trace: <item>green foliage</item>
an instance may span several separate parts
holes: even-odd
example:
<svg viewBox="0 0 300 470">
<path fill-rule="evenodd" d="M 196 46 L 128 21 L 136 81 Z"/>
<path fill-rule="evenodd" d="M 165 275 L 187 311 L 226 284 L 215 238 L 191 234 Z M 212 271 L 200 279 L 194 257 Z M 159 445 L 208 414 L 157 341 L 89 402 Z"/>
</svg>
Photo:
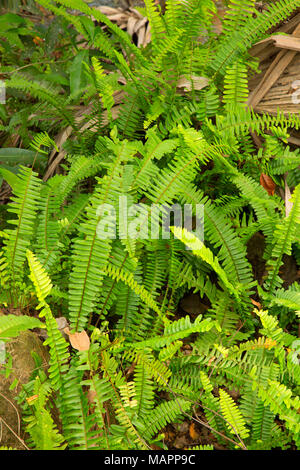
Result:
<svg viewBox="0 0 300 470">
<path fill-rule="evenodd" d="M 37 318 L 31 317 L 24 315 L 20 316 L 10 315 L 4 315 L 0 317 L 0 338 L 2 341 L 6 340 L 6 341 L 13 337 L 17 337 L 21 331 L 24 331 L 28 329 L 39 328 L 45 328 L 44 324 L 39 320 Z"/>
</svg>

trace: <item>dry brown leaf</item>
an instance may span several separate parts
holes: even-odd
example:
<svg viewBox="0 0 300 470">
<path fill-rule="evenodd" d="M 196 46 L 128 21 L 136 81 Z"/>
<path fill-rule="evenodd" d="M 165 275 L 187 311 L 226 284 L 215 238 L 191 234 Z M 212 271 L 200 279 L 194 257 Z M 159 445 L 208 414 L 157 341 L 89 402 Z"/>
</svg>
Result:
<svg viewBox="0 0 300 470">
<path fill-rule="evenodd" d="M 250 299 L 253 305 L 260 309 L 262 308 L 261 304 L 253 299 L 252 298 Z"/>
<path fill-rule="evenodd" d="M 81 351 L 89 350 L 90 344 L 90 340 L 85 330 L 84 330 L 79 333 L 78 332 L 72 333 L 70 332 L 69 328 L 65 328 L 64 331 L 69 337 L 70 342 L 73 348 L 78 350 Z"/>
<path fill-rule="evenodd" d="M 287 184 L 287 175 L 286 173 L 284 177 L 285 185 L 285 214 L 287 218 L 293 206 L 293 204 L 291 201 L 291 194 L 289 186 Z"/>
<path fill-rule="evenodd" d="M 143 46 L 145 46 L 149 43 L 151 42 L 151 29 L 149 23 L 146 30 L 146 32 L 144 42 L 143 41 Z"/>
<path fill-rule="evenodd" d="M 109 18 L 109 20 L 115 23 L 122 29 L 126 29 L 129 35 L 133 36 L 134 33 L 138 34 L 140 28 L 142 28 L 148 21 L 147 17 L 143 17 L 143 15 L 133 8 L 129 8 L 127 11 L 121 8 L 113 8 L 104 6 L 100 6 L 95 8 L 98 9 Z"/>
<path fill-rule="evenodd" d="M 38 36 L 36 36 L 33 38 L 33 42 L 37 45 L 40 45 L 43 41 L 43 39 Z"/>
<path fill-rule="evenodd" d="M 148 22 L 148 18 L 144 17 L 141 13 L 134 8 L 130 7 L 129 9 L 119 8 L 121 7 L 116 8 L 102 5 L 100 6 L 96 6 L 92 7 L 96 10 L 99 10 L 103 14 L 107 16 L 109 20 L 115 23 L 119 28 L 127 30 L 128 34 L 131 36 L 135 33 L 138 35 L 140 29 L 147 26 L 147 36 L 144 31 L 141 34 L 140 41 L 138 41 L 138 47 L 145 46 L 151 41 L 150 27 Z M 93 22 L 96 19 L 92 16 Z"/>
<path fill-rule="evenodd" d="M 63 317 L 60 317 L 56 318 L 56 321 L 58 329 L 62 330 L 68 326 L 68 322 L 65 317 L 61 316 Z"/>
<path fill-rule="evenodd" d="M 59 154 L 54 147 L 51 153 L 48 160 L 48 167 L 43 179 L 43 181 L 47 181 L 54 173 L 56 169 L 64 158 L 66 153 L 62 148 L 63 145 L 71 135 L 73 131 L 72 126 L 68 126 L 59 132 L 55 139 L 56 146 L 60 149 Z M 86 115 L 90 114 L 92 108 L 91 104 L 87 106 L 79 106 L 77 111 L 75 115 L 75 121 L 78 126 L 84 119 Z"/>
<path fill-rule="evenodd" d="M 198 430 L 197 432 L 196 426 L 194 422 L 192 422 L 189 428 L 189 434 L 192 440 L 194 440 L 194 441 L 198 439 L 199 435 Z"/>
<path fill-rule="evenodd" d="M 121 13 L 116 13 L 116 14 L 109 16 L 109 18 L 112 22 L 114 21 L 118 23 L 120 23 L 124 21 L 128 21 L 128 15 Z"/>
<path fill-rule="evenodd" d="M 62 150 L 60 150 L 58 154 L 55 148 L 55 146 L 50 154 L 48 162 L 48 167 L 43 179 L 45 181 L 46 181 L 52 176 L 60 162 L 64 159 L 66 153 Z M 70 136 L 71 135 L 73 130 L 72 126 L 67 126 L 66 128 L 59 132 L 55 139 L 55 143 L 57 147 L 57 148 L 61 149 L 63 145 Z"/>
<path fill-rule="evenodd" d="M 53 161 L 48 167 L 46 172 L 43 178 L 43 181 L 47 181 L 54 173 L 59 164 L 64 158 L 66 154 L 64 151 L 60 151 Z M 50 156 L 51 158 L 51 155 Z"/>
<path fill-rule="evenodd" d="M 127 31 L 130 36 L 132 36 L 134 32 L 136 24 L 139 22 L 139 19 L 134 17 L 130 17 L 128 18 L 127 27 Z"/>
<path fill-rule="evenodd" d="M 276 185 L 270 176 L 266 175 L 267 174 L 262 173 L 260 177 L 260 183 L 268 193 L 268 194 L 273 196 L 275 192 Z"/>
<path fill-rule="evenodd" d="M 117 9 L 115 8 L 114 8 L 107 6 L 99 6 L 101 7 L 96 7 L 97 10 L 98 8 L 101 12 L 102 13 L 106 15 L 110 15 L 115 14 Z"/>
<path fill-rule="evenodd" d="M 192 75 L 190 80 L 183 76 L 179 77 L 179 79 L 177 83 L 177 88 L 181 88 L 185 91 L 200 90 L 207 86 L 209 83 L 209 79 L 205 77 L 197 76 Z"/>
</svg>

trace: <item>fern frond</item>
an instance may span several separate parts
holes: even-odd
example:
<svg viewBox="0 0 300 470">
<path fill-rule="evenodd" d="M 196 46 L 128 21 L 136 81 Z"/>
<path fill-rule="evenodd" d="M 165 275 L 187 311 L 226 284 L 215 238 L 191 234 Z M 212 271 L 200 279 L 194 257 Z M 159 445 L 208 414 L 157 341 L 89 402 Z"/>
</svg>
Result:
<svg viewBox="0 0 300 470">
<path fill-rule="evenodd" d="M 45 325 L 41 321 L 34 317 L 30 317 L 26 315 L 17 316 L 11 314 L 7 315 L 0 315 L 0 338 L 2 341 L 6 341 L 13 337 L 17 337 L 21 331 L 24 331 L 28 329 L 41 328 L 45 328 Z"/>
<path fill-rule="evenodd" d="M 99 225 L 104 215 L 106 205 L 110 204 L 114 205 L 118 200 L 122 171 L 122 165 L 135 153 L 135 147 L 125 141 L 121 144 L 117 144 L 114 148 L 117 154 L 109 167 L 108 174 L 99 180 L 86 212 L 86 220 L 81 223 L 79 230 L 83 238 L 76 238 L 73 248 L 73 269 L 70 277 L 69 292 L 69 306 L 71 325 L 76 331 L 81 330 L 85 326 L 88 316 L 92 311 L 103 280 L 104 269 L 108 261 L 109 254 L 111 249 L 111 239 L 99 235 Z"/>
<path fill-rule="evenodd" d="M 256 13 L 255 17 L 248 17 L 244 26 L 228 33 L 224 35 L 223 40 L 220 41 L 214 55 L 212 56 L 211 67 L 215 72 L 223 74 L 227 66 L 231 64 L 244 53 L 272 27 L 279 23 L 288 17 L 300 6 L 300 2 L 297 0 L 281 0 L 268 5 L 268 9 L 265 11 Z"/>
<path fill-rule="evenodd" d="M 151 412 L 152 413 L 147 414 L 144 423 L 145 429 L 146 427 L 145 434 L 146 438 L 149 439 L 169 423 L 171 422 L 173 423 L 180 422 L 190 409 L 191 407 L 191 403 L 181 398 L 176 399 L 165 402 L 163 402 L 155 407 Z"/>
<path fill-rule="evenodd" d="M 209 248 L 205 247 L 202 241 L 196 237 L 193 233 L 189 232 L 185 229 L 182 229 L 178 227 L 170 227 L 176 237 L 192 249 L 193 253 L 197 256 L 201 257 L 201 259 L 211 266 L 211 267 L 218 275 L 226 288 L 237 298 L 238 296 L 237 288 L 232 285 L 227 276 L 225 272 L 220 265 L 218 260 L 213 254 Z"/>
<path fill-rule="evenodd" d="M 296 234 L 296 230 L 300 221 L 300 184 L 295 189 L 292 197 L 293 205 L 288 217 L 284 219 L 281 223 L 277 224 L 274 234 L 273 245 L 273 249 L 271 254 L 271 258 L 268 262 L 268 268 L 269 274 L 265 283 L 265 287 L 271 295 L 275 288 L 280 285 L 280 281 L 277 276 L 282 262 L 283 254 L 291 254 L 292 243 L 295 241 Z"/>
<path fill-rule="evenodd" d="M 150 338 L 144 341 L 133 343 L 132 347 L 137 350 L 147 348 L 155 349 L 159 349 L 162 347 L 167 346 L 179 339 L 182 339 L 194 333 L 199 333 L 203 332 L 208 331 L 216 325 L 209 317 L 202 321 L 202 315 L 199 315 L 193 324 L 190 321 L 189 315 L 177 321 L 170 322 L 166 324 L 163 334 L 160 336 Z"/>
</svg>

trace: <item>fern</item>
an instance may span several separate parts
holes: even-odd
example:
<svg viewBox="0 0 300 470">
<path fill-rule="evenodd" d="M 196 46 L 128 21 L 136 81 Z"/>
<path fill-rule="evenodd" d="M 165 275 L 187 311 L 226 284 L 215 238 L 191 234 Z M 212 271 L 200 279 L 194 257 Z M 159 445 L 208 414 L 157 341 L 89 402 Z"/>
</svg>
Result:
<svg viewBox="0 0 300 470">
<path fill-rule="evenodd" d="M 224 93 L 223 100 L 227 107 L 234 106 L 241 104 L 246 104 L 248 96 L 247 83 L 248 83 L 247 76 L 247 70 L 243 63 L 237 62 L 229 68 L 228 66 L 227 72 L 224 78 Z"/>
<path fill-rule="evenodd" d="M 52 386 L 56 389 L 59 389 L 63 383 L 63 376 L 68 368 L 67 361 L 69 356 L 66 342 L 59 331 L 55 320 L 48 305 L 44 299 L 50 294 L 52 287 L 51 281 L 42 266 L 33 254 L 29 249 L 27 252 L 27 256 L 30 269 L 30 277 L 35 287 L 36 294 L 39 301 L 39 307 L 41 310 L 40 316 L 45 318 L 48 338 L 44 343 L 50 347 L 50 360 L 49 375 L 51 379 Z"/>
</svg>

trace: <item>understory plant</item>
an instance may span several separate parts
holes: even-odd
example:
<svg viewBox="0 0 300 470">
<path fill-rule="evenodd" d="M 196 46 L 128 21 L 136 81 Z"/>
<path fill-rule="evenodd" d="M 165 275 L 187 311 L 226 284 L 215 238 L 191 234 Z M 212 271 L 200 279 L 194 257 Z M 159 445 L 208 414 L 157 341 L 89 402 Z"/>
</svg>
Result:
<svg viewBox="0 0 300 470">
<path fill-rule="evenodd" d="M 79 0 L 41 0 L 37 2 L 73 27 L 71 35 L 83 45 L 78 54 L 82 71 L 74 94 L 67 83 L 49 84 L 33 78 L 30 70 L 13 72 L 6 83 L 8 93 L 25 92 L 31 96 L 18 111 L 23 134 L 32 133 L 29 152 L 34 152 L 31 166 L 19 165 L 16 172 L 1 171 L 13 190 L 1 236 L 0 268 L 1 302 L 7 309 L 20 308 L 23 314 L 0 316 L 0 339 L 8 341 L 24 329 L 45 328 L 50 356 L 48 372 L 38 367 L 19 396 L 30 449 L 167 449 L 163 433 L 167 426 L 187 419 L 209 429 L 214 442 L 228 449 L 300 448 L 298 329 L 297 319 L 300 309 L 300 288 L 297 281 L 286 286 L 281 272 L 288 257 L 299 267 L 300 178 L 299 173 L 299 150 L 286 145 L 290 128 L 299 128 L 299 116 L 258 114 L 247 107 L 248 79 L 258 68 L 258 61 L 247 53 L 248 49 L 300 6 L 300 1 L 282 0 L 272 4 L 261 14 L 252 0 L 230 2 L 219 37 L 213 29 L 214 2 L 210 0 L 167 1 L 163 15 L 152 0 L 145 0 L 145 13 L 151 26 L 151 43 L 139 49 L 124 31 L 115 26 L 98 10 Z M 190 206 L 190 231 L 169 218 L 169 237 L 148 237 L 150 220 L 161 226 L 165 223 L 164 208 Z M 63 172 L 46 179 L 36 164 L 52 151 L 64 152 Z M 193 291 L 206 305 L 205 314 L 183 315 L 179 307 L 182 298 Z M 267 174 L 283 190 L 287 184 L 293 194 L 287 206 L 279 191 L 267 191 L 260 183 L 260 174 Z M 128 222 L 139 227 L 140 236 L 130 237 L 124 227 L 124 199 L 131 206 L 139 204 L 137 213 L 128 213 Z M 261 240 L 261 273 L 250 263 L 249 244 L 256 237 Z M 204 238 L 196 236 L 192 229 L 197 207 L 204 207 Z M 62 149 L 54 132 L 58 121 L 68 136 Z M 70 325 L 64 336 L 58 328 L 56 318 L 64 315 Z M 89 106 L 79 123 L 76 105 Z M 212 442 L 199 442 L 198 449 L 213 449 Z M 256 132 L 263 145 L 257 150 L 252 138 Z M 110 237 L 98 236 L 104 221 Z M 34 120 L 20 119 L 35 107 Z M 106 207 L 113 208 L 115 217 L 107 217 Z M 9 134 L 12 127 L 8 124 L 0 129 Z"/>
</svg>

